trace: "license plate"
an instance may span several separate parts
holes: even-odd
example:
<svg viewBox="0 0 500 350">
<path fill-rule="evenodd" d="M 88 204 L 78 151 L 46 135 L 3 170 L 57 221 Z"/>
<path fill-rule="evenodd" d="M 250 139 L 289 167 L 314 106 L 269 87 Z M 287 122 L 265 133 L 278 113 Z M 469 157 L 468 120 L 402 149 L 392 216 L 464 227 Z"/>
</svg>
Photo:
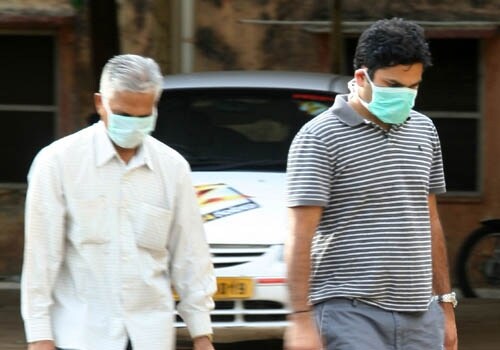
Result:
<svg viewBox="0 0 500 350">
<path fill-rule="evenodd" d="M 243 277 L 239 278 L 227 277 L 217 277 L 217 290 L 213 297 L 214 300 L 242 299 L 252 298 L 253 294 L 253 286 L 254 286 L 252 278 L 247 278 Z M 178 295 L 172 288 L 174 300 L 178 301 L 179 299 Z"/>
<path fill-rule="evenodd" d="M 253 280 L 250 278 L 221 277 L 217 277 L 217 292 L 213 295 L 214 300 L 241 299 L 245 299 L 253 297 Z"/>
</svg>

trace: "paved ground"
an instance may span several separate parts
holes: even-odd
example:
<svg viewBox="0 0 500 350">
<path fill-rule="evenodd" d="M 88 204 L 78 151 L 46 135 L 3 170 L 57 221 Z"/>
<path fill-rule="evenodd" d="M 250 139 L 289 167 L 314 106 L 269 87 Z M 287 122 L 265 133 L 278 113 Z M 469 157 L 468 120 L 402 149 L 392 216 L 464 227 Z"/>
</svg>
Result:
<svg viewBox="0 0 500 350">
<path fill-rule="evenodd" d="M 460 343 L 459 350 L 500 350 L 500 299 L 462 299 L 456 312 Z M 13 350 L 26 349 L 22 324 L 19 312 L 19 290 L 10 288 L 6 289 L 4 284 L 3 289 L 0 285 L 0 350 Z M 243 350 L 247 349 L 272 350 L 277 350 L 281 349 L 281 344 L 278 340 L 269 342 L 259 342 L 223 344 L 216 344 L 217 350 L 228 350 L 232 349 Z"/>
</svg>

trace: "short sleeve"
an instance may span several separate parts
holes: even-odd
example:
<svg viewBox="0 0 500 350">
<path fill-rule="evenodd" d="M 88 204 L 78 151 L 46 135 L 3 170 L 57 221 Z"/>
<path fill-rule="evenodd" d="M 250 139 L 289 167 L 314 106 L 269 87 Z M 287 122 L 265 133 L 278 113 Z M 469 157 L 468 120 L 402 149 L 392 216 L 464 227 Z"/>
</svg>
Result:
<svg viewBox="0 0 500 350">
<path fill-rule="evenodd" d="M 291 145 L 288 156 L 287 167 L 287 207 L 304 206 L 326 206 L 329 202 L 331 182 L 333 175 L 333 162 L 325 142 L 315 134 L 303 129 L 296 135 Z"/>
<path fill-rule="evenodd" d="M 430 174 L 429 185 L 429 192 L 433 193 L 438 194 L 446 192 L 445 176 L 444 173 L 442 155 L 440 141 L 438 133 L 433 125 L 433 156 Z"/>
</svg>

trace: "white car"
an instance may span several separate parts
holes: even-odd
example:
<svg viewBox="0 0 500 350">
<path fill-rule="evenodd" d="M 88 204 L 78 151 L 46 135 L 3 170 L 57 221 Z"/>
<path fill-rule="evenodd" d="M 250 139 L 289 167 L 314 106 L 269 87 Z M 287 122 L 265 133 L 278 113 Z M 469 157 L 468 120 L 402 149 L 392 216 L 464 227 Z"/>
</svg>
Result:
<svg viewBox="0 0 500 350">
<path fill-rule="evenodd" d="M 283 247 L 286 234 L 285 171 L 288 148 L 295 134 L 305 122 L 330 107 L 336 94 L 347 92 L 348 77 L 317 73 L 249 71 L 228 71 L 185 74 L 167 76 L 164 81 L 164 89 L 159 106 L 159 117 L 154 136 L 178 151 L 189 161 L 218 281 L 218 292 L 214 297 L 216 306 L 212 314 L 215 341 L 219 342 L 281 338 L 286 324 L 286 317 L 289 312 Z M 187 337 L 187 331 L 179 316 L 176 325 L 179 340 Z"/>
</svg>

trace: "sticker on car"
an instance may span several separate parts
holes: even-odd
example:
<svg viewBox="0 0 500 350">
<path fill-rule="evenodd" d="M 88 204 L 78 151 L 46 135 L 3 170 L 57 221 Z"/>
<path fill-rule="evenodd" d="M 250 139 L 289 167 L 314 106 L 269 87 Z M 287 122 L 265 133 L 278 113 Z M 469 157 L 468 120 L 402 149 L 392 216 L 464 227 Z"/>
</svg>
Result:
<svg viewBox="0 0 500 350">
<path fill-rule="evenodd" d="M 208 222 L 217 219 L 254 209 L 259 208 L 258 204 L 252 200 L 250 196 L 246 195 L 223 183 L 217 184 L 207 184 L 195 186 L 195 189 L 202 216 L 204 222 Z"/>
</svg>

